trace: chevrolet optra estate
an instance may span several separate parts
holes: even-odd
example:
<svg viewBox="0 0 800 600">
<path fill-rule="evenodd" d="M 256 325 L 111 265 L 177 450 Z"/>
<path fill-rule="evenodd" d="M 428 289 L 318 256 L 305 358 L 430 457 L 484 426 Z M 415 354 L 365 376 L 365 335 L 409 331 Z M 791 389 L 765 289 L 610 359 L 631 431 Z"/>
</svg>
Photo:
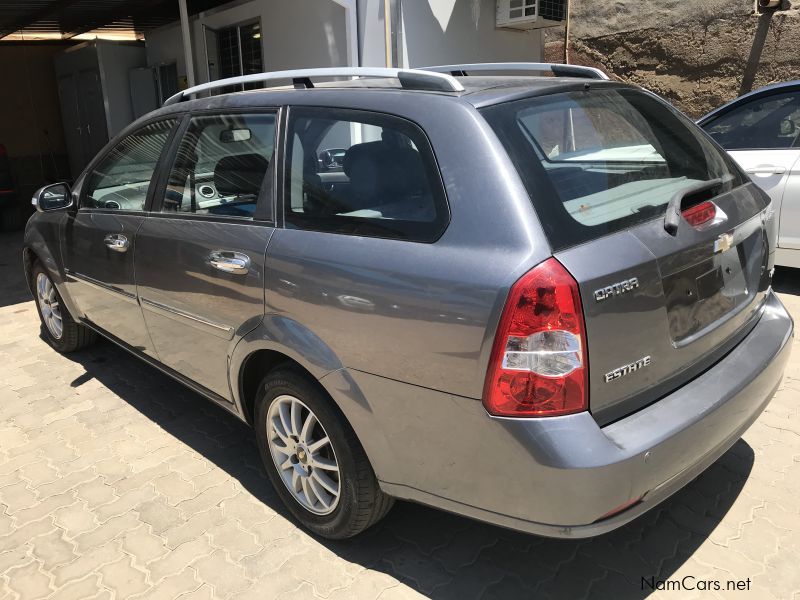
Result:
<svg viewBox="0 0 800 600">
<path fill-rule="evenodd" d="M 735 443 L 773 397 L 788 359 L 793 322 L 771 288 L 776 223 L 769 199 L 700 128 L 653 94 L 614 81 L 591 69 L 537 64 L 449 65 L 422 70 L 327 69 L 259 74 L 201 85 L 182 92 L 117 135 L 73 184 L 47 185 L 33 200 L 39 210 L 26 226 L 24 265 L 49 344 L 62 353 L 82 349 L 102 335 L 251 424 L 266 471 L 283 501 L 302 525 L 327 538 L 352 537 L 382 518 L 399 497 L 511 528 L 547 536 L 585 537 L 607 532 L 641 515 L 693 479 Z M 205 97 L 210 90 L 254 84 L 274 87 Z"/>
</svg>

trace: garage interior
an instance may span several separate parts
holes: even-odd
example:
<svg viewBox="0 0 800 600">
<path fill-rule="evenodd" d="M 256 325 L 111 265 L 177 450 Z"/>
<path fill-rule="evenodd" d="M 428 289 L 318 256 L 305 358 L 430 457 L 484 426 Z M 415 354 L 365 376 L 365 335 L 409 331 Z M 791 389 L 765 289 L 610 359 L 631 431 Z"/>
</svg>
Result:
<svg viewBox="0 0 800 600">
<path fill-rule="evenodd" d="M 29 198 L 40 186 L 57 181 L 71 181 L 82 169 L 91 157 L 132 118 L 157 106 L 161 98 L 179 85 L 173 74 L 157 67 L 147 67 L 143 40 L 146 32 L 179 19 L 179 0 L 7 0 L 0 4 L 0 70 L 3 74 L 4 91 L 0 96 L 0 169 L 10 173 L 11 190 L 20 200 Z M 190 15 L 222 5 L 226 0 L 188 0 L 186 7 Z M 151 90 L 156 98 L 131 97 L 130 77 L 139 77 L 137 89 Z M 6 229 L 21 224 L 17 218 L 15 223 L 8 223 Z"/>
</svg>

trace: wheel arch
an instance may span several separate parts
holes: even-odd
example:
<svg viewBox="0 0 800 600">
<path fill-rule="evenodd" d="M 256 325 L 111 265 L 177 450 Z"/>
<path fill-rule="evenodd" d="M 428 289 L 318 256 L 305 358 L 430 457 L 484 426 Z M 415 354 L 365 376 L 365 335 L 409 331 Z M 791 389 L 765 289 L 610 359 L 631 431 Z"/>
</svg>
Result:
<svg viewBox="0 0 800 600">
<path fill-rule="evenodd" d="M 26 285 L 31 294 L 34 294 L 34 291 L 31 280 L 31 274 L 34 262 L 38 260 L 41 262 L 35 250 L 28 246 L 24 246 L 22 253 L 23 268 L 25 273 Z"/>
<path fill-rule="evenodd" d="M 253 418 L 253 405 L 259 382 L 272 370 L 279 365 L 292 364 L 306 373 L 317 383 L 328 373 L 342 367 L 342 363 L 324 341 L 298 322 L 281 315 L 266 315 L 256 327 L 241 338 L 232 349 L 229 368 L 231 388 L 242 417 L 251 425 Z"/>
<path fill-rule="evenodd" d="M 297 322 L 292 321 L 288 329 L 285 322 L 278 330 L 293 333 L 287 338 L 283 338 L 280 342 L 293 341 L 292 345 L 277 342 L 270 334 L 275 332 L 276 324 L 266 317 L 263 323 L 243 338 L 235 347 L 231 359 L 230 380 L 235 402 L 243 420 L 252 426 L 254 421 L 254 412 L 259 383 L 272 371 L 283 366 L 291 366 L 308 375 L 330 398 L 333 406 L 342 416 L 352 429 L 365 451 L 380 481 L 392 470 L 386 460 L 391 456 L 382 426 L 375 418 L 371 406 L 354 379 L 329 348 L 317 346 L 322 341 Z"/>
</svg>

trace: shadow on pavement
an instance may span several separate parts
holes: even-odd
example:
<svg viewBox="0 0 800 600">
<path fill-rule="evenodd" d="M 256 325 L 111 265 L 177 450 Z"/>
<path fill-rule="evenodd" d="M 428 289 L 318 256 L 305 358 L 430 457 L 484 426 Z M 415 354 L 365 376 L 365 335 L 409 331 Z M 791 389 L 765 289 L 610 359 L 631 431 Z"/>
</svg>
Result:
<svg viewBox="0 0 800 600">
<path fill-rule="evenodd" d="M 22 249 L 23 231 L 9 233 L 0 234 L 0 282 L 0 308 L 28 301 L 32 299 L 31 295 L 26 285 L 22 261 Z"/>
<path fill-rule="evenodd" d="M 665 580 L 687 560 L 723 518 L 739 494 L 752 468 L 755 454 L 747 443 L 742 440 L 692 483 L 656 509 L 619 530 L 592 540 L 553 540 L 517 533 L 410 503 L 399 502 L 384 521 L 356 539 L 339 542 L 319 541 L 344 559 L 390 575 L 433 599 L 502 598 L 591 598 L 640 599 L 652 592 L 642 579 Z M 86 372 L 71 383 L 76 388 L 93 377 L 154 422 L 238 480 L 249 492 L 290 520 L 263 471 L 251 431 L 234 417 L 109 342 L 101 342 L 90 349 L 68 356 L 83 366 Z"/>
<path fill-rule="evenodd" d="M 800 295 L 800 269 L 784 267 L 777 267 L 773 279 L 773 287 L 777 292 L 795 295 Z"/>
</svg>

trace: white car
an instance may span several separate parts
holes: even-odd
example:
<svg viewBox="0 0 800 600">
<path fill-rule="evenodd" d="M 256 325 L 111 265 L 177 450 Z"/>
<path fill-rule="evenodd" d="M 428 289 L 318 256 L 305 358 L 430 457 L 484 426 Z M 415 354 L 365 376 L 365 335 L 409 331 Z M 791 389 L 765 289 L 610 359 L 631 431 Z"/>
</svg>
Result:
<svg viewBox="0 0 800 600">
<path fill-rule="evenodd" d="M 800 268 L 800 80 L 768 86 L 742 96 L 704 116 L 698 123 L 731 155 L 756 183 L 771 196 L 778 223 L 776 265 Z"/>
</svg>

